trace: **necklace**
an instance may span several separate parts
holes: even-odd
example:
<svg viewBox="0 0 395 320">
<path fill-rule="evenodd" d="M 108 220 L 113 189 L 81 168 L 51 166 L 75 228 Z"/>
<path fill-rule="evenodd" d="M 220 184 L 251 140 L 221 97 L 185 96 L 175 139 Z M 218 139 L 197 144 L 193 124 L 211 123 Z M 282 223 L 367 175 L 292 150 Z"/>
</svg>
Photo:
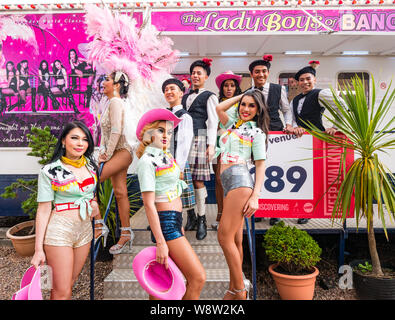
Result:
<svg viewBox="0 0 395 320">
<path fill-rule="evenodd" d="M 66 164 L 71 165 L 77 168 L 80 168 L 86 165 L 87 162 L 85 157 L 83 155 L 80 159 L 76 160 L 73 160 L 68 158 L 64 156 L 62 156 L 61 159 L 62 162 Z"/>
</svg>

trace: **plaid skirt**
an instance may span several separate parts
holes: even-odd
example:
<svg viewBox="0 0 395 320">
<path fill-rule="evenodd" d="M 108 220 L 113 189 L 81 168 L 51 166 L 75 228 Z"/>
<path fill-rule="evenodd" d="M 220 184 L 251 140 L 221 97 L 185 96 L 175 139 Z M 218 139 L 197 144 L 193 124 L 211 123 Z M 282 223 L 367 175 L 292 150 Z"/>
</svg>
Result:
<svg viewBox="0 0 395 320">
<path fill-rule="evenodd" d="M 207 136 L 195 136 L 192 144 L 188 159 L 190 166 L 192 176 L 192 180 L 203 181 L 210 181 L 210 165 L 207 155 L 206 157 L 207 143 Z"/>
<path fill-rule="evenodd" d="M 183 192 L 181 196 L 182 204 L 184 209 L 190 209 L 194 207 L 196 203 L 194 191 L 194 189 L 190 167 L 188 162 L 186 162 L 186 163 L 183 174 L 184 180 L 188 186 L 188 188 L 183 190 Z"/>
</svg>

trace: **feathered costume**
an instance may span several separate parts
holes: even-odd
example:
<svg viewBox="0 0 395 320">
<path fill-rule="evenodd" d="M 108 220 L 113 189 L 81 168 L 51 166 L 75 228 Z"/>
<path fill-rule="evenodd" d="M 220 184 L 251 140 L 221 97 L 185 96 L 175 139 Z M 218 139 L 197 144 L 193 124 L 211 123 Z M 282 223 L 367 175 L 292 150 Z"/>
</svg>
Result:
<svg viewBox="0 0 395 320">
<path fill-rule="evenodd" d="M 107 72 L 120 71 L 126 73 L 129 78 L 129 88 L 126 106 L 125 115 L 127 124 L 124 133 L 129 144 L 135 149 L 138 145 L 138 141 L 135 135 L 136 126 L 141 116 L 147 111 L 154 108 L 166 107 L 167 104 L 162 94 L 161 87 L 163 81 L 169 78 L 171 72 L 178 60 L 178 52 L 170 47 L 174 44 L 171 39 L 166 37 L 160 37 L 158 31 L 155 27 L 144 22 L 140 28 L 136 26 L 137 22 L 131 16 L 112 11 L 106 7 L 100 8 L 95 5 L 86 5 L 85 21 L 88 39 L 94 38 L 87 46 L 88 54 L 88 59 L 95 67 L 99 67 Z"/>
<path fill-rule="evenodd" d="M 36 54 L 38 53 L 38 47 L 33 29 L 29 26 L 26 20 L 23 15 L 2 15 L 0 18 L 0 44 L 2 49 L 2 44 L 8 36 L 13 39 L 19 39 L 25 41 L 31 45 L 34 49 Z M 1 51 L 0 62 L 0 67 L 4 67 L 3 66 L 5 62 L 5 58 Z"/>
</svg>

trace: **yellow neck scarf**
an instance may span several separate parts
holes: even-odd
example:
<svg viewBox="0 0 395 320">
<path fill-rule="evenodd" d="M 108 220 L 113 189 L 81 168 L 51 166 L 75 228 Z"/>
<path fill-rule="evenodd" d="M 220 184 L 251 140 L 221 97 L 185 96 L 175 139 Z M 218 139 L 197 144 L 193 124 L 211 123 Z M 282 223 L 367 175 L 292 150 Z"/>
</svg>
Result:
<svg viewBox="0 0 395 320">
<path fill-rule="evenodd" d="M 245 124 L 245 121 L 241 119 L 238 119 L 237 123 L 235 125 L 236 128 L 239 128 L 244 122 Z"/>
<path fill-rule="evenodd" d="M 77 168 L 80 168 L 86 165 L 87 162 L 85 157 L 83 155 L 80 159 L 76 160 L 73 160 L 68 158 L 64 156 L 62 156 L 61 159 L 62 162 L 66 164 L 71 165 Z"/>
</svg>

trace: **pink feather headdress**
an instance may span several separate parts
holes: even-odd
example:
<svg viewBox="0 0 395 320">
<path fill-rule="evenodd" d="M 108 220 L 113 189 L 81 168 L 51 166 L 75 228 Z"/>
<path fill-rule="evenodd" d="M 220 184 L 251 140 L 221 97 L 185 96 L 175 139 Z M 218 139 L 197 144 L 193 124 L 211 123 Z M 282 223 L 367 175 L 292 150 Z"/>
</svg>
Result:
<svg viewBox="0 0 395 320">
<path fill-rule="evenodd" d="M 138 23 L 131 16 L 117 12 L 113 12 L 106 7 L 100 8 L 93 4 L 85 5 L 86 12 L 85 17 L 85 21 L 88 38 L 94 38 L 87 46 L 89 54 L 87 59 L 95 65 L 99 65 L 108 72 L 119 70 L 127 74 L 130 81 L 139 77 L 149 80 L 154 79 L 157 72 L 165 71 L 170 73 L 178 60 L 178 52 L 172 49 L 173 41 L 167 37 L 160 37 L 158 31 L 154 26 L 143 23 L 139 29 L 136 25 Z"/>
<path fill-rule="evenodd" d="M 34 31 L 28 24 L 27 20 L 25 19 L 23 15 L 5 15 L 0 17 L 0 42 L 4 41 L 8 37 L 15 39 L 19 39 L 25 41 L 31 45 L 35 49 L 35 53 L 38 53 L 38 47 Z"/>
</svg>

